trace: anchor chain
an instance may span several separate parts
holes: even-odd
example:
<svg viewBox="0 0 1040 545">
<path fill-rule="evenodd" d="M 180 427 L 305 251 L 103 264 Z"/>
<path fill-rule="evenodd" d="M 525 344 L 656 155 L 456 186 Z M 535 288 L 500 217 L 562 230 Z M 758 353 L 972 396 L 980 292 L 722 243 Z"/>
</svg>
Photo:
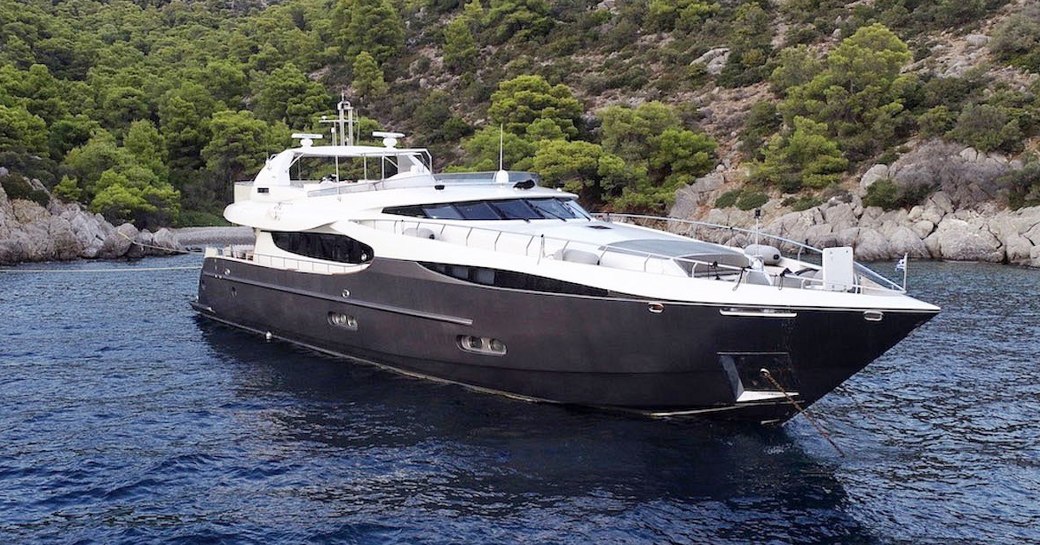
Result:
<svg viewBox="0 0 1040 545">
<path fill-rule="evenodd" d="M 768 369 L 762 368 L 759 373 L 764 377 L 785 396 L 786 400 L 796 409 L 797 413 L 805 416 L 806 418 L 837 452 L 843 458 L 845 454 L 822 425 L 817 422 L 815 418 L 792 397 L 771 374 Z"/>
</svg>

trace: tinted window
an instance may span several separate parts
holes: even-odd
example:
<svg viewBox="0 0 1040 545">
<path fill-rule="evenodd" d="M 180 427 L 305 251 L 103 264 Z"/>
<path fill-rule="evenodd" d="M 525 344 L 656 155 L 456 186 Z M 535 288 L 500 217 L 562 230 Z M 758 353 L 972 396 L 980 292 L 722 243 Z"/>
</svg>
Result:
<svg viewBox="0 0 1040 545">
<path fill-rule="evenodd" d="M 384 213 L 398 215 L 416 217 L 426 217 L 426 213 L 424 211 L 422 206 L 415 205 L 413 206 L 406 206 L 387 208 L 383 210 Z"/>
<path fill-rule="evenodd" d="M 420 263 L 426 268 L 458 279 L 479 284 L 497 287 L 539 292 L 602 297 L 609 297 L 609 291 L 602 289 L 550 278 L 509 271 L 477 267 L 436 263 Z"/>
<path fill-rule="evenodd" d="M 526 200 L 520 199 L 491 201 L 490 205 L 495 208 L 504 219 L 543 219 L 546 217 L 531 206 Z"/>
<path fill-rule="evenodd" d="M 541 212 L 547 217 L 561 219 L 571 219 L 581 217 L 571 209 L 562 203 L 560 199 L 533 199 L 529 201 L 533 207 Z"/>
<path fill-rule="evenodd" d="M 437 205 L 429 205 L 422 207 L 426 217 L 434 219 L 463 219 L 462 216 L 456 208 L 451 204 L 439 204 Z"/>
<path fill-rule="evenodd" d="M 372 247 L 343 235 L 316 233 L 284 232 L 271 232 L 276 247 L 291 253 L 311 258 L 344 263 L 361 264 L 372 260 L 373 254 Z"/>
<path fill-rule="evenodd" d="M 471 220 L 495 220 L 502 219 L 499 215 L 487 202 L 481 201 L 457 203 L 454 205 L 459 211 L 464 219 Z"/>
<path fill-rule="evenodd" d="M 417 217 L 424 217 L 432 219 L 495 220 L 505 219 L 509 220 L 558 219 L 590 219 L 589 215 L 574 200 L 559 198 L 539 198 L 535 199 L 513 199 L 482 201 L 471 201 L 451 203 L 388 207 L 383 209 L 384 213 L 402 216 Z"/>
</svg>

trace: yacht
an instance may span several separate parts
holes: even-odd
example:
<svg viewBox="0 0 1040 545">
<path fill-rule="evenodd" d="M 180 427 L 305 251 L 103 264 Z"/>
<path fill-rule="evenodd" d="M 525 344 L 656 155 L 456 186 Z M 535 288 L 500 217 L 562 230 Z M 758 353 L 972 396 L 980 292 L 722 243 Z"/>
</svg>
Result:
<svg viewBox="0 0 1040 545">
<path fill-rule="evenodd" d="M 427 149 L 398 147 L 399 133 L 376 133 L 383 145 L 356 145 L 350 105 L 342 103 L 330 145 L 317 145 L 320 135 L 299 134 L 300 144 L 270 157 L 252 182 L 236 184 L 234 201 L 223 214 L 232 223 L 253 227 L 257 239 L 252 247 L 207 248 L 193 308 L 202 316 L 259 334 L 407 374 L 522 399 L 662 416 L 705 415 L 761 422 L 783 422 L 814 403 L 938 313 L 939 308 L 908 296 L 904 288 L 853 261 L 852 248 L 818 249 L 750 230 L 674 219 L 586 212 L 573 194 L 541 186 L 538 176 L 521 172 L 434 174 Z"/>
</svg>

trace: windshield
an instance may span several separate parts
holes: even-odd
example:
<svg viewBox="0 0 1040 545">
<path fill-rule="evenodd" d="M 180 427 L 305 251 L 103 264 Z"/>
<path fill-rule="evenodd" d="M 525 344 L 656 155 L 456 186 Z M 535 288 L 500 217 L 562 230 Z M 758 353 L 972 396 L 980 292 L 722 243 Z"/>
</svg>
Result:
<svg viewBox="0 0 1040 545">
<path fill-rule="evenodd" d="M 438 219 L 487 220 L 531 220 L 554 219 L 559 220 L 582 219 L 591 219 L 590 215 L 572 199 L 556 198 L 528 198 L 524 199 L 515 199 L 443 203 L 424 205 L 414 205 L 384 208 L 382 213 L 405 216 Z"/>
</svg>

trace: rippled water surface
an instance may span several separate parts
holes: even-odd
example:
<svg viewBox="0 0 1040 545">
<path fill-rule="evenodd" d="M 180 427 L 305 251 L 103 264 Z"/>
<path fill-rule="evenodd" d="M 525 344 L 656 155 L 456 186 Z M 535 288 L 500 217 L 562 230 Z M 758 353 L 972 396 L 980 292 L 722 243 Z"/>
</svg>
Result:
<svg viewBox="0 0 1040 545">
<path fill-rule="evenodd" d="M 817 406 L 817 413 L 846 455 L 840 457 L 801 416 L 780 429 L 701 422 L 654 421 L 523 403 L 389 374 L 199 321 L 189 309 L 197 272 L 171 271 L 0 274 L 0 543 L 307 543 L 967 543 L 1040 542 L 1040 272 L 977 264 L 918 263 L 912 266 L 911 293 L 942 306 L 944 312 Z M 196 265 L 199 256 L 142 260 L 131 267 Z M 74 263 L 42 266 L 53 271 L 128 267 L 125 263 Z"/>
</svg>

